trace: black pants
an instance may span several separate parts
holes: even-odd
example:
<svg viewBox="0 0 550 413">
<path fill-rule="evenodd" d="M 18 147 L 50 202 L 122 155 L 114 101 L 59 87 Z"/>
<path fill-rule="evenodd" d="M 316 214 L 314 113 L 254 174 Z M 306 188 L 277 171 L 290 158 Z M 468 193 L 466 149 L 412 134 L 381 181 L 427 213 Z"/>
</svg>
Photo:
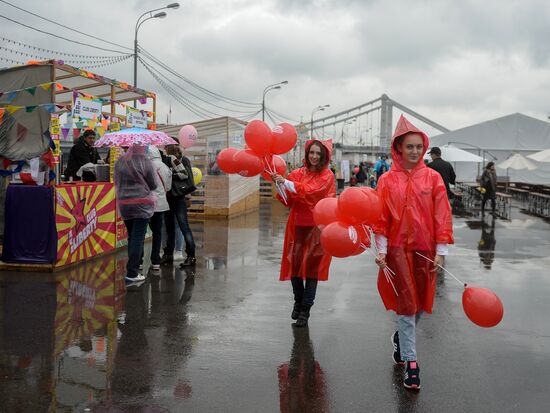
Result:
<svg viewBox="0 0 550 413">
<path fill-rule="evenodd" d="M 487 191 L 483 196 L 481 208 L 481 209 L 484 213 L 486 201 L 490 199 L 491 203 L 491 207 L 493 212 L 495 211 L 496 205 L 496 195 L 491 193 L 487 193 Z"/>
<path fill-rule="evenodd" d="M 314 303 L 318 281 L 317 279 L 308 278 L 304 280 L 300 277 L 291 277 L 291 281 L 293 289 L 295 303 L 296 302 L 306 306 L 312 306 Z"/>
<path fill-rule="evenodd" d="M 155 265 L 159 265 L 161 261 L 160 253 L 162 245 L 162 228 L 163 222 L 164 212 L 155 212 L 151 218 L 149 222 L 149 227 L 151 228 L 152 234 L 151 264 Z"/>
</svg>

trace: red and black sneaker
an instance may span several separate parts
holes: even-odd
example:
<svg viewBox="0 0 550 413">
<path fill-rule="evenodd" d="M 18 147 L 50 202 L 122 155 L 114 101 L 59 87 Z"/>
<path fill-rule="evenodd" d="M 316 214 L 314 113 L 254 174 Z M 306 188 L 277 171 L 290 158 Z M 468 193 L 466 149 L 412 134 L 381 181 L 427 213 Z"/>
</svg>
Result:
<svg viewBox="0 0 550 413">
<path fill-rule="evenodd" d="M 419 372 L 420 370 L 417 361 L 407 361 L 406 364 L 406 370 L 403 384 L 405 388 L 409 389 L 418 390 L 420 389 L 420 383 Z"/>
<path fill-rule="evenodd" d="M 400 347 L 399 340 L 398 331 L 395 331 L 391 337 L 391 341 L 393 346 L 393 350 L 392 359 L 395 364 L 400 365 L 404 365 L 405 363 L 401 358 L 400 351 Z"/>
</svg>

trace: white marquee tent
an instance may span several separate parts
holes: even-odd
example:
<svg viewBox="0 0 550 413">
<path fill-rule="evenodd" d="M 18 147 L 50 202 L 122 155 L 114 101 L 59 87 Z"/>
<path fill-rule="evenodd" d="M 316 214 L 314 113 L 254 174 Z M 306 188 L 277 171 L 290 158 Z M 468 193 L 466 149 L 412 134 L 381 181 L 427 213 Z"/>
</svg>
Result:
<svg viewBox="0 0 550 413">
<path fill-rule="evenodd" d="M 430 138 L 430 147 L 450 144 L 483 157 L 487 161 L 494 161 L 497 167 L 497 175 L 506 175 L 506 170 L 498 168 L 498 164 L 502 162 L 515 153 L 525 156 L 550 148 L 550 123 L 521 114 L 516 113 L 438 135 Z M 537 184 L 550 184 L 550 163 L 535 162 L 537 169 L 533 170 L 510 170 L 510 182 L 525 182 Z M 474 182 L 479 173 L 477 164 L 463 164 L 457 163 L 456 168 L 457 180 L 469 182 Z"/>
</svg>

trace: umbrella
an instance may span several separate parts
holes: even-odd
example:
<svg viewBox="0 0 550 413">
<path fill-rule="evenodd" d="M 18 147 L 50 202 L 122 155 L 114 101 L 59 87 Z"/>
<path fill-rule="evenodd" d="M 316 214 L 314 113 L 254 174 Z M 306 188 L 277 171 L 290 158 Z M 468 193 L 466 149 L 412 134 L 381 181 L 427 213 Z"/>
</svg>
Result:
<svg viewBox="0 0 550 413">
<path fill-rule="evenodd" d="M 175 140 L 165 133 L 161 131 L 144 129 L 142 128 L 130 128 L 114 132 L 108 133 L 94 143 L 95 148 L 105 146 L 111 147 L 116 146 L 124 147 L 153 145 L 157 146 L 162 145 L 169 145 L 178 144 Z"/>
<path fill-rule="evenodd" d="M 497 165 L 499 168 L 506 169 L 511 169 L 520 170 L 524 169 L 531 170 L 538 168 L 533 162 L 519 154 L 516 153 L 503 162 Z"/>
<path fill-rule="evenodd" d="M 550 162 L 550 149 L 545 149 L 547 150 L 540 151 L 527 156 L 529 158 L 539 162 Z"/>
<path fill-rule="evenodd" d="M 451 162 L 474 162 L 478 163 L 483 162 L 483 158 L 479 156 L 451 145 L 448 144 L 440 147 L 441 151 L 441 158 L 446 161 Z M 426 159 L 430 159 L 428 152 L 424 157 Z"/>
</svg>

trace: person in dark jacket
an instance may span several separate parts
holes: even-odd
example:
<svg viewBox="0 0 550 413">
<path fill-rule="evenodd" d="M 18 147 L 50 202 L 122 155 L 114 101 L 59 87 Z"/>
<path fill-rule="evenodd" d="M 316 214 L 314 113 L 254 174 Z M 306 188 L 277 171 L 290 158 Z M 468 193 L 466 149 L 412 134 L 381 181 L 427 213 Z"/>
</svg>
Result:
<svg viewBox="0 0 550 413">
<path fill-rule="evenodd" d="M 71 148 L 67 165 L 64 175 L 66 180 L 69 180 L 71 176 L 75 182 L 81 179 L 77 174 L 77 171 L 84 165 L 88 163 L 96 164 L 103 163 L 97 151 L 93 146 L 96 136 L 94 130 L 86 130 L 78 139 L 77 143 Z M 85 181 L 95 180 L 95 176 L 87 178 L 83 173 L 83 177 Z"/>
<path fill-rule="evenodd" d="M 195 251 L 195 244 L 193 236 L 188 220 L 188 197 L 196 188 L 194 184 L 192 169 L 189 159 L 183 155 L 178 145 L 171 145 L 166 147 L 167 156 L 162 159 L 171 168 L 172 174 L 172 185 L 171 189 L 167 194 L 167 198 L 170 209 L 166 211 L 165 221 L 167 236 L 167 240 L 162 259 L 160 264 L 171 264 L 174 259 L 173 255 L 175 247 L 175 220 L 177 221 L 185 240 L 186 259 L 179 267 L 191 267 L 196 264 Z"/>
<path fill-rule="evenodd" d="M 495 214 L 496 202 L 497 178 L 494 162 L 490 161 L 486 166 L 484 170 L 480 179 L 480 185 L 484 189 L 482 201 L 481 210 L 482 215 L 484 214 L 486 201 L 491 200 L 491 205 L 492 213 Z"/>
<path fill-rule="evenodd" d="M 441 176 L 445 184 L 446 189 L 448 198 L 451 199 L 454 197 L 449 185 L 453 184 L 454 186 L 456 177 L 455 172 L 451 164 L 441 158 L 441 149 L 438 147 L 433 147 L 429 153 L 432 159 L 432 161 L 427 166 L 437 171 Z"/>
</svg>

